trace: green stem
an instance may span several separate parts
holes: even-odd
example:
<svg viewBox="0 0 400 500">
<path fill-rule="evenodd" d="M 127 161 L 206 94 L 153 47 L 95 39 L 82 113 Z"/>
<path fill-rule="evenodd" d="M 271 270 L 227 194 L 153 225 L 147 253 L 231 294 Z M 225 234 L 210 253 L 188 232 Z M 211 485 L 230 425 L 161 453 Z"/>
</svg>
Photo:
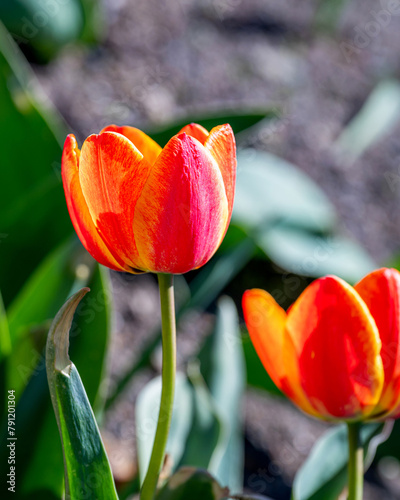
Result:
<svg viewBox="0 0 400 500">
<path fill-rule="evenodd" d="M 143 484 L 140 497 L 141 500 L 153 500 L 156 491 L 158 480 L 163 464 L 173 408 L 175 382 L 176 362 L 176 328 L 174 298 L 173 275 L 167 274 L 158 274 L 159 287 L 161 303 L 162 329 L 162 348 L 163 352 L 162 375 L 162 387 L 161 400 L 156 433 L 149 465 Z"/>
<path fill-rule="evenodd" d="M 348 500 L 363 500 L 363 488 L 364 466 L 364 459 L 363 448 L 360 442 L 360 434 L 361 424 L 357 422 L 358 423 L 348 423 L 349 460 L 348 467 Z"/>
</svg>

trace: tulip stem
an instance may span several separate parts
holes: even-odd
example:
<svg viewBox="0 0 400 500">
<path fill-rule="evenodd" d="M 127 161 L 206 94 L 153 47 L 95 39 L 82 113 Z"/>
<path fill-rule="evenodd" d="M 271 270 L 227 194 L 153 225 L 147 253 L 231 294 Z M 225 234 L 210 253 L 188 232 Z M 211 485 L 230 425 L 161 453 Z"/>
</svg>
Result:
<svg viewBox="0 0 400 500">
<path fill-rule="evenodd" d="M 171 420 L 173 408 L 175 382 L 176 362 L 176 328 L 174 299 L 173 274 L 158 274 L 159 289 L 161 302 L 162 330 L 162 392 L 156 433 L 149 465 L 146 476 L 143 483 L 140 496 L 140 500 L 153 500 L 157 487 L 158 479 L 164 462 L 165 452 Z"/>
<path fill-rule="evenodd" d="M 348 423 L 349 460 L 348 465 L 348 500 L 362 500 L 363 496 L 364 463 L 364 452 L 360 440 L 360 434 L 361 424 L 358 422 L 354 423 Z"/>
</svg>

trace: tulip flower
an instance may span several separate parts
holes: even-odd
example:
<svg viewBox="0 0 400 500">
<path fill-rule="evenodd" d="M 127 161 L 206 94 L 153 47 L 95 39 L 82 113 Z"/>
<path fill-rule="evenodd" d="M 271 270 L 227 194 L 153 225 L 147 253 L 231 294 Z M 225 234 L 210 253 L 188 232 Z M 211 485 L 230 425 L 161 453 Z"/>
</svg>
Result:
<svg viewBox="0 0 400 500">
<path fill-rule="evenodd" d="M 228 124 L 215 127 L 209 132 L 197 123 L 185 126 L 177 135 L 172 137 L 163 149 L 146 134 L 134 127 L 110 125 L 96 135 L 88 136 L 80 151 L 73 135 L 67 136 L 62 157 L 62 177 L 68 208 L 73 225 L 81 241 L 90 254 L 100 263 L 114 270 L 133 273 L 146 272 L 180 274 L 202 266 L 211 258 L 218 248 L 227 230 L 232 212 L 236 172 L 236 155 L 234 135 Z"/>
<path fill-rule="evenodd" d="M 349 428 L 350 459 L 349 464 L 349 499 L 362 499 L 362 448 L 357 450 L 359 422 L 400 417 L 400 274 L 397 270 L 382 268 L 369 274 L 353 287 L 334 275 L 319 279 L 310 284 L 286 313 L 267 292 L 259 289 L 247 290 L 243 297 L 243 307 L 246 324 L 253 344 L 265 368 L 276 385 L 301 409 L 312 416 L 331 421 L 347 421 Z"/>
<path fill-rule="evenodd" d="M 276 385 L 306 413 L 328 420 L 369 420 L 400 415 L 400 274 L 397 270 L 383 268 L 370 273 L 353 287 L 335 276 L 321 278 L 310 284 L 286 313 L 267 292 L 257 289 L 246 291 L 243 297 L 243 310 L 250 337 L 265 368 Z"/>
<path fill-rule="evenodd" d="M 87 137 L 80 151 L 73 135 L 67 136 L 62 157 L 62 176 L 67 205 L 73 225 L 83 245 L 98 262 L 114 270 L 133 273 L 148 272 L 158 273 L 161 306 L 163 355 L 162 390 L 158 422 L 148 469 L 141 489 L 140 500 L 153 500 L 165 454 L 173 407 L 176 365 L 176 327 L 174 301 L 173 275 L 187 272 L 202 266 L 214 255 L 225 235 L 231 218 L 234 196 L 236 172 L 236 150 L 233 132 L 228 124 L 215 127 L 209 132 L 199 124 L 188 124 L 162 148 L 142 131 L 132 127 L 110 125 L 98 134 Z"/>
</svg>

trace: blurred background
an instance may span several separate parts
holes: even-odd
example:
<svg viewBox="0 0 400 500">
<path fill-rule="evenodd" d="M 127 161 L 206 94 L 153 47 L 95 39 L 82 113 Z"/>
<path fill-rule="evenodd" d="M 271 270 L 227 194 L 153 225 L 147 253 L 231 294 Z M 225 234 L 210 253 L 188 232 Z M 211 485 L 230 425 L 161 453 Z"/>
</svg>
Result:
<svg viewBox="0 0 400 500">
<path fill-rule="evenodd" d="M 100 270 L 78 244 L 66 210 L 60 175 L 61 150 L 66 134 L 73 131 L 80 145 L 87 136 L 112 123 L 133 125 L 146 131 L 162 145 L 185 123 L 196 121 L 209 128 L 229 121 L 235 131 L 239 148 L 237 194 L 231 229 L 214 259 L 202 269 L 177 278 L 177 301 L 179 313 L 178 362 L 181 375 L 177 411 L 183 417 L 185 433 L 172 433 L 183 449 L 172 448 L 172 468 L 180 464 L 208 467 L 222 483 L 279 500 L 289 499 L 295 475 L 313 446 L 328 427 L 303 415 L 279 394 L 258 361 L 244 327 L 240 303 L 243 290 L 254 286 L 270 291 L 282 306 L 288 307 L 312 279 L 331 272 L 353 283 L 377 266 L 400 266 L 399 196 L 400 192 L 400 0 L 343 0 L 216 0 L 167 2 L 126 0 L 0 0 L 0 292 L 1 386 L 18 390 L 17 432 L 25 440 L 27 453 L 20 467 L 20 498 L 59 498 L 62 485 L 62 456 L 47 390 L 42 353 L 49 322 L 71 291 L 89 283 L 92 291 L 84 302 L 71 335 L 71 356 L 78 368 L 99 421 L 122 499 L 131 496 L 138 488 L 138 465 L 146 462 L 150 430 L 156 417 L 154 385 L 148 384 L 160 371 L 158 287 L 153 275 L 133 276 Z M 367 476 L 365 499 L 400 498 L 400 429 L 395 426 L 391 439 L 381 446 Z M 202 405 L 210 409 L 205 423 L 196 413 Z M 221 393 L 217 384 L 225 380 L 230 389 Z M 233 465 L 225 466 L 228 457 L 237 457 Z M 206 386 L 207 404 L 200 397 Z"/>
</svg>

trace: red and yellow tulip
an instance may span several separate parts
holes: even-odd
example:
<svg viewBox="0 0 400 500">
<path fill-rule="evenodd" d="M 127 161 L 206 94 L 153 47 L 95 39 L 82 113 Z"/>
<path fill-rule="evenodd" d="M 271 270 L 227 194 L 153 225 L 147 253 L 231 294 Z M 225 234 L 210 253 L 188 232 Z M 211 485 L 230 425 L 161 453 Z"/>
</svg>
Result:
<svg viewBox="0 0 400 500">
<path fill-rule="evenodd" d="M 62 177 L 68 208 L 73 225 L 83 245 L 98 262 L 114 270 L 130 272 L 183 273 L 204 265 L 217 250 L 225 234 L 230 221 L 234 197 L 236 170 L 236 153 L 234 136 L 231 127 L 227 124 L 213 128 L 210 133 L 200 125 L 191 124 L 186 126 L 162 148 L 142 131 L 132 127 L 111 125 L 102 130 L 100 134 L 87 137 L 80 151 L 73 135 L 67 136 L 62 157 Z"/>
<path fill-rule="evenodd" d="M 278 305 L 271 295 L 260 289 L 247 290 L 243 297 L 244 316 L 252 342 L 265 368 L 276 385 L 305 412 L 322 419 L 352 421 L 400 417 L 400 274 L 397 270 L 382 268 L 367 275 L 354 288 L 334 275 L 319 279 L 309 285 L 287 312 Z"/>
</svg>

